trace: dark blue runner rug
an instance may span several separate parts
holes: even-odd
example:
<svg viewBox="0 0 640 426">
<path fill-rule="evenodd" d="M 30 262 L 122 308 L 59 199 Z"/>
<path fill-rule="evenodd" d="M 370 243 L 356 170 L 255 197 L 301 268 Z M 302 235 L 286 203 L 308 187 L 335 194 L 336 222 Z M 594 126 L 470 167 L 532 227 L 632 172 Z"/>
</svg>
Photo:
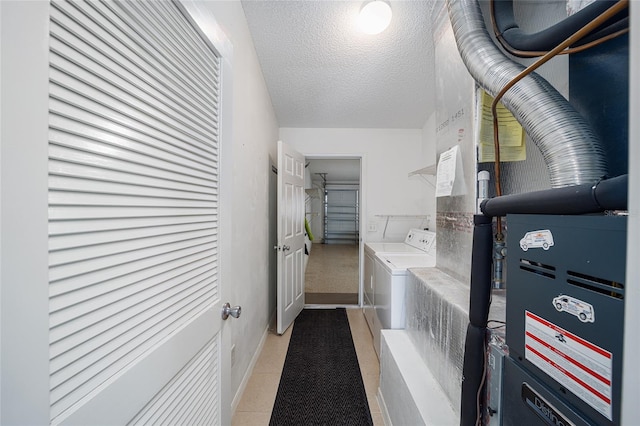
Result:
<svg viewBox="0 0 640 426">
<path fill-rule="evenodd" d="M 358 425 L 369 426 L 373 425 L 355 349 L 345 309 L 304 309 L 295 321 L 270 422 L 270 426 L 301 425 Z"/>
</svg>

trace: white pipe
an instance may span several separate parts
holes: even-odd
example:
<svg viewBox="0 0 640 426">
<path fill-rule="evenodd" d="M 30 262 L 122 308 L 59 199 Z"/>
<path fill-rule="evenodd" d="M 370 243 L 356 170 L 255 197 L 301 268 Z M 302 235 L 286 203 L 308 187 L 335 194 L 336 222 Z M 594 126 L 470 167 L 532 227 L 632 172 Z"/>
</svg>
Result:
<svg viewBox="0 0 640 426">
<path fill-rule="evenodd" d="M 479 172 L 477 176 L 478 182 L 478 192 L 477 207 L 476 214 L 482 214 L 481 208 L 480 208 L 482 201 L 489 198 L 488 191 L 490 176 L 489 172 L 484 170 Z"/>
</svg>

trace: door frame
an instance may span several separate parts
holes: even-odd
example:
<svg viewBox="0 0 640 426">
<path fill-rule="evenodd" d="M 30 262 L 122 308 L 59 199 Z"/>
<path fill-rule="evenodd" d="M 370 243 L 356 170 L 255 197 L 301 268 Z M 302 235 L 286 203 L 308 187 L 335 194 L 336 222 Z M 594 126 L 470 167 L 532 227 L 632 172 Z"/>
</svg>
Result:
<svg viewBox="0 0 640 426">
<path fill-rule="evenodd" d="M 49 366 L 48 215 L 49 37 L 49 2 L 33 2 L 0 2 L 0 19 L 4 37 L 0 41 L 2 91 L 0 111 L 0 252 L 0 350 L 0 424 L 49 424 Z"/>
<path fill-rule="evenodd" d="M 236 296 L 230 289 L 230 284 L 234 276 L 233 271 L 232 241 L 233 229 L 232 225 L 233 217 L 233 156 L 233 46 L 218 23 L 212 11 L 204 6 L 198 0 L 180 0 L 175 2 L 193 26 L 212 49 L 220 54 L 221 81 L 220 106 L 219 168 L 218 213 L 219 220 L 218 247 L 219 254 L 218 265 L 220 299 L 223 303 L 227 301 L 234 305 L 234 300 L 229 299 Z M 221 418 L 224 424 L 230 424 L 233 413 L 233 404 L 234 393 L 229 391 L 232 385 L 231 374 L 231 333 L 229 321 L 223 321 L 220 332 L 220 349 L 219 391 Z"/>
<path fill-rule="evenodd" d="M 358 307 L 364 307 L 364 287 L 363 283 L 364 271 L 364 241 L 363 236 L 367 228 L 366 216 L 362 213 L 366 211 L 367 203 L 367 189 L 365 180 L 363 178 L 366 174 L 366 154 L 362 153 L 345 154 L 331 153 L 316 153 L 310 154 L 303 151 L 299 151 L 305 156 L 306 160 L 360 160 L 360 166 L 359 181 L 360 189 L 359 218 L 359 227 L 358 272 Z M 315 306 L 319 305 L 305 305 L 305 307 Z"/>
<path fill-rule="evenodd" d="M 233 108 L 233 46 L 211 10 L 196 0 L 174 0 L 188 20 L 212 49 L 220 54 L 220 110 L 219 163 L 218 215 L 219 219 L 218 247 L 219 255 L 218 264 L 220 300 L 224 302 L 230 301 L 233 306 L 235 295 L 230 285 L 234 277 L 232 249 L 233 221 Z M 235 394 L 230 391 L 232 385 L 231 374 L 231 336 L 232 332 L 229 321 L 223 321 L 220 331 L 220 348 L 219 391 L 221 420 L 223 424 L 230 424 L 234 410 L 233 403 Z"/>
</svg>

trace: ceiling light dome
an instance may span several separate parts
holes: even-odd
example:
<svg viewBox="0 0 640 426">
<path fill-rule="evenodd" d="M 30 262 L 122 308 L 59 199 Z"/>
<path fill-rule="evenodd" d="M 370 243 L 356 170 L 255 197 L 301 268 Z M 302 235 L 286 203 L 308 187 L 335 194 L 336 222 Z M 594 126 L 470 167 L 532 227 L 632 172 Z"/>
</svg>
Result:
<svg viewBox="0 0 640 426">
<path fill-rule="evenodd" d="M 358 25 L 363 32 L 367 34 L 377 34 L 385 30 L 390 23 L 392 15 L 390 4 L 386 1 L 380 0 L 374 0 L 364 4 L 359 14 L 358 21 Z"/>
</svg>

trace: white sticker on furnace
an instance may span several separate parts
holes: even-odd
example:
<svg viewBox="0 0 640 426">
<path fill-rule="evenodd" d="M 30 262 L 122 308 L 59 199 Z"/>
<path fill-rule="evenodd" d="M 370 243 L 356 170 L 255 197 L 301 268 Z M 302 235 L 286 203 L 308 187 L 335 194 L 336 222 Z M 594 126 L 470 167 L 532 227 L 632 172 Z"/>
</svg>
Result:
<svg viewBox="0 0 640 426">
<path fill-rule="evenodd" d="M 608 419 L 612 421 L 612 353 L 528 311 L 525 311 L 525 358 Z"/>
<path fill-rule="evenodd" d="M 531 248 L 542 248 L 545 250 L 547 250 L 554 245 L 553 235 L 550 230 L 546 229 L 544 230 L 539 230 L 527 232 L 524 236 L 520 241 L 519 244 L 522 250 L 526 251 Z"/>
<path fill-rule="evenodd" d="M 586 323 L 588 322 L 595 323 L 595 314 L 593 305 L 579 299 L 562 294 L 554 298 L 552 302 L 557 311 L 562 312 L 566 312 L 575 316 L 582 322 Z"/>
</svg>

